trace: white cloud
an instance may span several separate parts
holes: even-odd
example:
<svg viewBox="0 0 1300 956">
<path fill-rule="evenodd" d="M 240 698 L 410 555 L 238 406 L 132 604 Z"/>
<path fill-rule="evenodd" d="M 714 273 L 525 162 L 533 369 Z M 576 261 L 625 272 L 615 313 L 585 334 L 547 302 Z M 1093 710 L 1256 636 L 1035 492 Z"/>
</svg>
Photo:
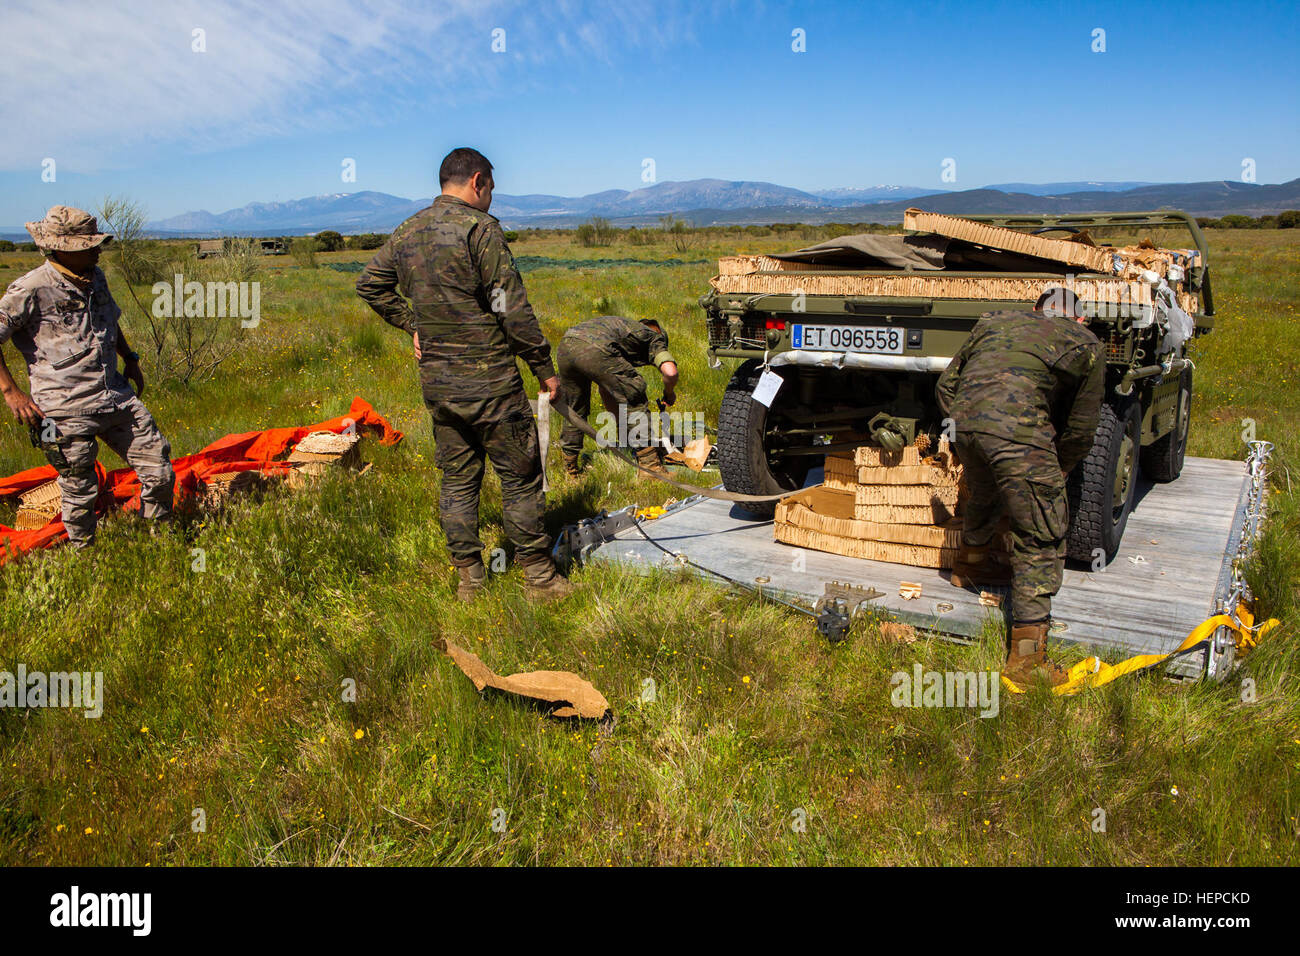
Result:
<svg viewBox="0 0 1300 956">
<path fill-rule="evenodd" d="M 388 126 L 441 104 L 490 103 L 494 98 L 536 94 L 555 82 L 572 82 L 571 65 L 592 64 L 608 70 L 693 41 L 691 26 L 697 10 L 684 0 L 620 0 L 596 4 L 515 0 L 141 0 L 115 5 L 92 0 L 7 0 L 0 18 L 0 129 L 0 171 L 37 171 L 47 156 L 56 160 L 59 174 L 95 174 L 165 157 L 169 161 L 244 145 L 292 141 L 296 136 Z M 492 28 L 507 29 L 508 56 L 490 53 Z M 205 53 L 192 50 L 195 29 L 204 30 Z"/>
<path fill-rule="evenodd" d="M 34 168 L 48 155 L 64 168 L 97 169 L 152 146 L 184 153 L 225 147 L 301 130 L 374 123 L 396 115 L 405 97 L 426 96 L 466 84 L 490 84 L 494 66 L 487 56 L 490 22 L 502 14 L 502 5 L 462 0 L 437 4 L 401 4 L 388 0 L 278 0 L 267 2 L 198 3 L 193 0 L 115 5 L 86 0 L 52 3 L 21 0 L 3 12 L 4 54 L 0 67 L 4 137 L 0 137 L 0 169 Z M 194 29 L 205 30 L 206 53 L 192 51 Z M 481 33 L 481 45 L 466 42 Z"/>
</svg>

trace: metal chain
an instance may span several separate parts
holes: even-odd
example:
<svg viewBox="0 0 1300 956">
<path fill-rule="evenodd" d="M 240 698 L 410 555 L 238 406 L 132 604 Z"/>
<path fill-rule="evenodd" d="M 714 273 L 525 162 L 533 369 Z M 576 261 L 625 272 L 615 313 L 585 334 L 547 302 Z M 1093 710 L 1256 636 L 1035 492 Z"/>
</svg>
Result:
<svg viewBox="0 0 1300 956">
<path fill-rule="evenodd" d="M 1242 530 L 1231 566 L 1231 582 L 1228 596 L 1220 601 L 1219 612 L 1228 614 L 1236 625 L 1253 634 L 1260 627 L 1259 623 L 1247 629 L 1238 616 L 1238 607 L 1243 604 L 1251 605 L 1254 597 L 1245 576 L 1246 565 L 1253 554 L 1265 520 L 1267 508 L 1267 484 L 1269 460 L 1275 446 L 1271 442 L 1255 440 L 1248 443 L 1250 450 L 1246 463 L 1249 481 L 1242 517 Z M 1216 637 L 1216 650 L 1226 650 L 1226 642 L 1235 639 L 1227 628 L 1221 628 Z"/>
</svg>

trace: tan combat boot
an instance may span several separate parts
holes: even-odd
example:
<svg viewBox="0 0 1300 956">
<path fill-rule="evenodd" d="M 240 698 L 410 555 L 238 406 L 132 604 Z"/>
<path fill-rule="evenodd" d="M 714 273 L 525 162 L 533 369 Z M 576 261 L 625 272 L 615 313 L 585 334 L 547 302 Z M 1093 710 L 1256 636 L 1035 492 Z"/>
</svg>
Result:
<svg viewBox="0 0 1300 956">
<path fill-rule="evenodd" d="M 564 472 L 571 477 L 576 477 L 581 475 L 583 471 L 580 454 L 576 453 L 564 452 L 563 457 Z"/>
<path fill-rule="evenodd" d="M 1008 654 L 1002 674 L 1020 686 L 1032 683 L 1040 672 L 1053 687 L 1067 680 L 1068 673 L 1056 664 L 1047 660 L 1046 651 L 1050 622 L 1046 621 L 1034 624 L 1013 625 L 1009 639 Z"/>
<path fill-rule="evenodd" d="M 672 477 L 662 464 L 660 449 L 655 447 L 645 447 L 636 450 L 636 457 L 641 467 L 663 477 Z M 650 480 L 650 476 L 638 471 L 638 478 Z"/>
<path fill-rule="evenodd" d="M 1007 587 L 1013 583 L 1013 576 L 1005 556 L 986 547 L 974 547 L 963 545 L 956 556 L 951 570 L 950 581 L 956 587 L 964 588 L 971 586 L 987 588 L 992 587 Z"/>
<path fill-rule="evenodd" d="M 549 556 L 543 555 L 526 560 L 520 561 L 525 577 L 525 587 L 528 594 L 532 599 L 544 602 L 548 602 L 561 599 L 569 595 L 573 589 L 573 585 L 560 574 Z"/>
<path fill-rule="evenodd" d="M 459 581 L 457 589 L 457 596 L 460 601 L 468 603 L 473 601 L 481 595 L 485 589 L 486 583 L 486 570 L 481 560 L 470 565 L 457 567 Z"/>
</svg>

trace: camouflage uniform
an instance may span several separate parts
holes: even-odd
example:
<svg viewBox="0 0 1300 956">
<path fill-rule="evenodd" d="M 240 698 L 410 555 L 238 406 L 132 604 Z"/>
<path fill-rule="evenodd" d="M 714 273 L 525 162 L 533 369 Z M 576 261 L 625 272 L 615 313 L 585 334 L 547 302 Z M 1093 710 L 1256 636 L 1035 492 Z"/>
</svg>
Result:
<svg viewBox="0 0 1300 956">
<path fill-rule="evenodd" d="M 62 502 L 62 516 L 70 541 L 78 547 L 91 543 L 95 535 L 98 486 L 94 467 L 98 452 L 97 437 L 134 468 L 141 483 L 141 516 L 163 520 L 171 515 L 174 485 L 171 450 L 149 412 L 117 368 L 118 320 L 121 312 L 111 296 L 103 272 L 97 268 L 84 290 L 49 261 L 13 282 L 0 300 L 0 343 L 11 340 L 28 365 L 31 397 L 46 417 L 40 429 L 44 435 L 52 424 L 56 443 L 44 445 L 48 460 L 57 469 Z"/>
<path fill-rule="evenodd" d="M 936 390 L 941 413 L 955 421 L 957 450 L 969 494 L 964 506 L 964 544 L 978 549 L 988 545 L 1003 509 L 1011 523 L 1014 620 L 1023 624 L 1048 619 L 1052 598 L 1061 586 L 1069 519 L 1064 474 L 1072 470 L 1090 450 L 1100 416 L 1105 370 L 1098 338 L 1083 325 L 1071 319 L 1030 312 L 1002 311 L 985 314 L 940 378 Z"/>
<path fill-rule="evenodd" d="M 421 354 L 419 371 L 424 401 L 432 416 L 437 464 L 444 474 L 440 495 L 441 520 L 453 563 L 463 568 L 480 562 L 483 544 L 478 536 L 479 495 L 487 457 L 501 481 L 505 530 L 521 562 L 549 554 L 550 542 L 543 523 L 542 465 L 534 420 L 515 358 L 522 358 L 540 382 L 555 375 L 550 346 L 541 332 L 498 220 L 457 198 L 441 194 L 432 204 L 401 224 L 364 270 L 356 285 L 357 293 L 387 322 L 418 337 Z"/>
<path fill-rule="evenodd" d="M 628 434 L 646 434 L 645 447 L 650 444 L 651 429 L 645 380 L 637 370 L 638 366 L 659 366 L 676 360 L 668 350 L 667 335 L 640 322 L 617 316 L 603 316 L 580 323 L 565 332 L 557 348 L 557 356 L 563 399 L 583 419 L 590 415 L 592 383 L 596 384 L 607 412 L 618 414 L 620 405 L 625 407 Z M 576 456 L 581 452 L 584 435 L 576 426 L 566 420 L 561 437 L 561 447 L 566 454 Z"/>
</svg>

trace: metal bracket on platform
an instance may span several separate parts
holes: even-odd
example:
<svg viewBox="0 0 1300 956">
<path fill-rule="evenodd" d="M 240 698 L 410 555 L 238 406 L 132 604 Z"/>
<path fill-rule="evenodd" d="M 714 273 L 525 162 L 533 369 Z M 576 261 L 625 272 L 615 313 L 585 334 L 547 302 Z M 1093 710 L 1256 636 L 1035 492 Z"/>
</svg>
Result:
<svg viewBox="0 0 1300 956">
<path fill-rule="evenodd" d="M 593 552 L 604 544 L 613 540 L 618 533 L 635 526 L 636 505 L 632 505 L 611 513 L 603 510 L 597 515 L 566 526 L 557 536 L 552 554 L 556 564 L 566 575 L 573 566 L 581 567 Z"/>
<path fill-rule="evenodd" d="M 825 582 L 823 595 L 813 608 L 818 631 L 832 643 L 843 640 L 846 636 L 853 619 L 860 614 L 870 601 L 885 597 L 884 592 L 872 587 L 853 585 L 837 581 Z"/>
</svg>

